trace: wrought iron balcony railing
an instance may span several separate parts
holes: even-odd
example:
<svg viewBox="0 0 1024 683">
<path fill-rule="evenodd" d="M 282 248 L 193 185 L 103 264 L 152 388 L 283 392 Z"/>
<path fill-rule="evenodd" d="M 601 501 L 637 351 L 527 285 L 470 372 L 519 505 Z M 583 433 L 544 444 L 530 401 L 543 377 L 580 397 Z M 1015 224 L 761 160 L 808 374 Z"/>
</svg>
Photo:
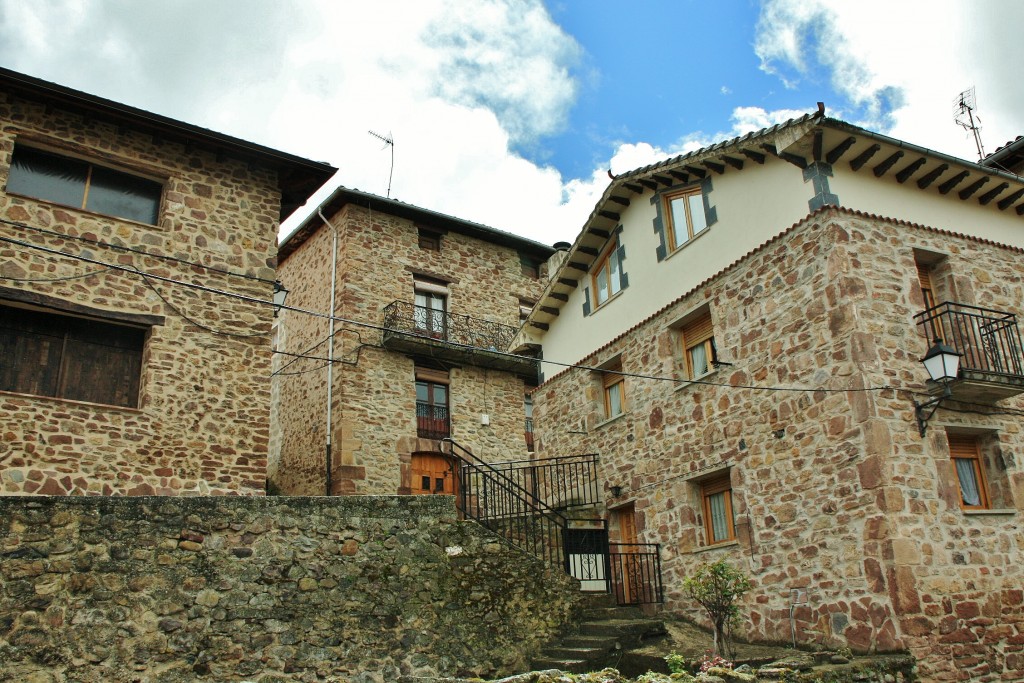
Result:
<svg viewBox="0 0 1024 683">
<path fill-rule="evenodd" d="M 436 439 L 443 439 L 450 436 L 450 423 L 448 407 L 420 402 L 416 403 L 417 420 L 417 434 L 419 438 Z"/>
<path fill-rule="evenodd" d="M 939 338 L 962 354 L 960 365 L 964 371 L 1017 376 L 1024 376 L 1024 356 L 1015 314 L 1008 313 L 957 303 L 945 302 L 916 315 L 917 322 L 930 339 Z"/>
<path fill-rule="evenodd" d="M 403 301 L 395 301 L 384 308 L 384 326 L 387 330 L 461 345 L 483 350 L 498 351 L 506 351 L 511 343 L 518 330 L 514 327 L 491 321 L 436 310 Z"/>
</svg>

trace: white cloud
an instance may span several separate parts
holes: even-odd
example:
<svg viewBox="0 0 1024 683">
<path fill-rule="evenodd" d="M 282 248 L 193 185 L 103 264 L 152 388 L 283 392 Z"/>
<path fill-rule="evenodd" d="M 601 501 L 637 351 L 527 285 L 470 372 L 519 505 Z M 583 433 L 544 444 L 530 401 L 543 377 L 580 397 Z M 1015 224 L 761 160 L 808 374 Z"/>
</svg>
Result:
<svg viewBox="0 0 1024 683">
<path fill-rule="evenodd" d="M 990 152 L 1019 133 L 1020 113 L 1024 108 L 1024 90 L 1016 86 L 1017 76 L 1011 48 L 1016 42 L 1016 29 L 1024 20 L 1024 3 L 995 0 L 977 0 L 967 3 L 945 0 L 894 2 L 886 0 L 861 0 L 855 3 L 823 0 L 768 0 L 762 9 L 755 46 L 764 71 L 778 76 L 788 87 L 804 81 L 825 80 L 849 102 L 841 103 L 852 121 L 908 141 L 970 159 L 977 158 L 970 136 L 954 124 L 951 105 L 960 91 L 976 84 L 979 108 L 985 126 L 982 135 Z"/>
<path fill-rule="evenodd" d="M 565 185 L 557 170 L 528 162 L 513 151 L 563 127 L 577 90 L 571 71 L 580 55 L 580 47 L 554 23 L 539 0 L 426 0 L 419 2 L 336 3 L 329 0 L 229 0 L 139 4 L 129 0 L 39 1 L 0 0 L 0 63 L 36 76 L 340 167 L 336 182 L 383 195 L 387 192 L 392 153 L 366 131 L 392 133 L 395 143 L 391 197 L 547 242 L 572 238 L 588 211 L 579 204 L 591 194 L 578 183 Z"/>
</svg>

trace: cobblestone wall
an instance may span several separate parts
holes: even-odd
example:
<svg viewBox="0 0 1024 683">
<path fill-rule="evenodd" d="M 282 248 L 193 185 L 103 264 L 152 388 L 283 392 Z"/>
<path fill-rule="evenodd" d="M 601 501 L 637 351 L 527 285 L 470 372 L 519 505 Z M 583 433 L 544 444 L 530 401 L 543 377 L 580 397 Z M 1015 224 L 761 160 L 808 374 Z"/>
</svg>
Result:
<svg viewBox="0 0 1024 683">
<path fill-rule="evenodd" d="M 498 542 L 476 524 L 456 521 L 451 497 L 260 498 L 126 498 L 8 497 L 0 500 L 0 681 L 43 683 L 133 681 L 168 683 L 200 680 L 273 682 L 323 680 L 392 682 L 401 676 L 500 675 L 523 670 L 533 649 L 573 618 L 580 593 L 571 579 Z"/>
<path fill-rule="evenodd" d="M 11 393 L 0 393 L 0 493 L 165 495 L 242 493 L 263 494 L 269 437 L 270 309 L 265 306 L 103 266 L 109 262 L 120 268 L 263 300 L 271 299 L 280 204 L 275 170 L 174 143 L 0 92 L 0 187 L 6 187 L 15 142 L 26 142 L 164 180 L 158 224 L 150 225 L 0 192 L 0 234 L 32 245 L 0 244 L 0 286 L 97 311 L 165 317 L 163 323 L 150 326 L 145 344 L 138 405 L 120 407 Z M 127 252 L 129 248 L 180 261 Z"/>
<path fill-rule="evenodd" d="M 599 452 L 609 509 L 633 504 L 641 542 L 661 542 L 668 608 L 701 618 L 682 592 L 681 580 L 703 561 L 723 557 L 750 574 L 755 587 L 748 600 L 747 637 L 785 643 L 795 628 L 798 641 L 868 651 L 913 650 L 926 680 L 993 680 L 1024 675 L 1024 609 L 1021 605 L 1024 479 L 1017 454 L 1024 448 L 1020 417 L 1000 410 L 1024 408 L 1020 397 L 1003 400 L 996 409 L 973 406 L 939 410 L 922 441 L 916 427 L 912 392 L 924 393 L 921 357 L 929 344 L 912 317 L 925 306 L 916 280 L 915 249 L 945 257 L 937 278 L 951 299 L 1020 314 L 1024 270 L 1018 250 L 844 211 L 827 211 L 786 232 L 582 362 L 595 367 L 619 356 L 624 373 L 683 378 L 678 328 L 689 313 L 708 305 L 721 367 L 696 385 L 626 376 L 627 415 L 605 422 L 599 375 L 573 370 L 554 377 L 535 393 L 539 453 Z M 998 447 L 989 475 L 1006 492 L 1001 513 L 977 514 L 962 510 L 945 434 L 945 428 L 988 434 Z M 709 473 L 729 471 L 737 541 L 708 546 L 699 483 Z M 822 391 L 763 391 L 743 387 L 820 387 Z M 623 496 L 611 497 L 610 486 L 623 486 Z"/>
</svg>

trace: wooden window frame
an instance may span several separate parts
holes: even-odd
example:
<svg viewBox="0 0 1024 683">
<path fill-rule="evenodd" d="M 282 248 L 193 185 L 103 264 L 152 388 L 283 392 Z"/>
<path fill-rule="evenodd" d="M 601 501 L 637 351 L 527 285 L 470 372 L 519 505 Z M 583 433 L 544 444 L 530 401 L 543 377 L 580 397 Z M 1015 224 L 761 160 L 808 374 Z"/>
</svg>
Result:
<svg viewBox="0 0 1024 683">
<path fill-rule="evenodd" d="M 604 409 L 606 419 L 611 419 L 619 416 L 627 412 L 627 405 L 625 383 L 625 378 L 622 374 L 621 362 L 616 362 L 602 369 L 602 386 Z M 611 389 L 616 386 L 619 388 L 619 404 L 620 412 L 612 414 L 611 397 Z"/>
<path fill-rule="evenodd" d="M 622 264 L 618 254 L 619 241 L 615 237 L 596 262 L 591 272 L 591 282 L 594 295 L 595 308 L 602 306 L 622 292 Z M 613 292 L 613 282 L 611 264 L 613 257 L 618 260 L 618 275 Z M 603 277 L 607 283 L 608 295 L 602 299 L 600 294 L 601 290 L 600 284 Z"/>
<path fill-rule="evenodd" d="M 414 282 L 413 320 L 414 328 L 433 338 L 447 339 L 449 293 L 446 283 L 431 281 L 415 277 Z M 436 309 L 429 305 L 429 301 L 441 301 L 441 309 Z M 422 296 L 428 305 L 420 305 L 416 300 Z"/>
<path fill-rule="evenodd" d="M 717 360 L 717 350 L 714 335 L 714 322 L 709 309 L 703 311 L 693 316 L 686 322 L 679 326 L 678 335 L 687 379 L 694 380 L 708 375 L 715 371 L 715 364 Z M 690 350 L 702 345 L 704 345 L 708 366 L 708 371 L 699 375 L 695 372 Z"/>
<path fill-rule="evenodd" d="M 982 458 L 979 440 L 976 435 L 947 433 L 947 441 L 950 452 L 950 457 L 957 486 L 957 492 L 961 509 L 966 510 L 990 510 L 991 506 L 988 483 Z M 958 460 L 965 460 L 971 462 L 979 492 L 979 505 L 967 505 L 963 499 L 960 476 L 956 466 Z"/>
<path fill-rule="evenodd" d="M 731 542 L 736 540 L 731 478 L 730 473 L 726 473 L 700 482 L 701 505 L 703 510 L 706 545 L 711 546 Z M 719 494 L 724 494 L 727 528 L 727 538 L 721 539 L 715 539 L 711 509 L 711 498 Z"/>
<path fill-rule="evenodd" d="M 417 417 L 417 435 L 428 431 L 432 433 L 446 432 L 446 436 L 451 436 L 451 395 L 449 374 L 445 371 L 416 367 L 415 372 L 415 378 Z M 443 420 L 446 424 L 446 429 L 442 430 L 437 428 L 424 430 L 420 428 L 421 417 L 419 413 L 419 407 L 421 403 L 431 407 L 444 407 L 444 416 Z M 443 405 L 433 401 L 434 388 L 442 385 L 445 389 L 444 394 L 445 400 Z M 426 388 L 428 401 L 422 402 L 418 398 L 419 385 L 423 384 Z M 423 416 L 429 423 L 441 423 L 442 418 Z M 427 435 L 420 438 L 432 438 Z"/>
<path fill-rule="evenodd" d="M 5 190 L 9 193 L 28 197 L 53 204 L 65 206 L 95 214 L 148 225 L 158 225 L 163 205 L 164 181 L 132 171 L 96 162 L 89 159 L 40 146 L 16 143 L 14 149 Z M 64 160 L 69 164 L 85 166 L 85 176 L 81 186 L 81 200 L 76 203 L 67 202 L 32 187 L 32 178 L 39 178 L 38 174 L 24 171 L 17 165 L 19 155 L 38 154 Z M 118 178 L 127 179 L 136 184 L 138 189 L 148 185 L 149 192 L 139 192 L 133 196 L 143 199 L 152 205 L 152 214 L 145 217 L 138 215 L 126 215 L 131 212 L 104 211 L 94 206 L 90 206 L 90 191 L 93 185 L 93 176 L 98 170 L 110 175 L 111 179 Z"/>
<path fill-rule="evenodd" d="M 420 227 L 417 228 L 418 236 L 418 246 L 420 249 L 441 252 L 441 241 L 442 235 L 436 232 Z"/>
<path fill-rule="evenodd" d="M 703 211 L 703 193 L 699 186 L 664 195 L 664 210 L 666 229 L 666 245 L 668 253 L 672 253 L 684 247 L 696 237 L 704 232 L 710 227 L 707 223 L 707 216 L 705 211 L 704 227 L 699 231 L 695 232 L 693 228 L 693 220 L 691 215 L 689 198 L 695 196 L 700 197 Z M 676 239 L 678 231 L 673 210 L 673 203 L 678 200 L 683 200 L 684 212 L 686 223 L 685 229 L 686 233 L 686 239 L 678 243 Z"/>
<path fill-rule="evenodd" d="M 144 358 L 151 328 L 147 325 L 128 324 L 109 318 L 81 315 L 71 315 L 39 307 L 13 306 L 7 301 L 0 301 L 0 319 L 15 321 L 19 311 L 24 315 L 20 326 L 0 324 L 0 347 L 9 344 L 0 363 L 0 387 L 13 393 L 132 409 L 140 407 Z M 36 363 L 26 360 L 24 355 L 37 350 Z M 34 347 L 33 341 L 38 342 L 47 337 L 46 348 Z M 97 363 L 96 368 L 83 370 L 87 365 L 84 359 Z M 25 375 L 25 368 L 35 368 L 35 372 Z"/>
</svg>

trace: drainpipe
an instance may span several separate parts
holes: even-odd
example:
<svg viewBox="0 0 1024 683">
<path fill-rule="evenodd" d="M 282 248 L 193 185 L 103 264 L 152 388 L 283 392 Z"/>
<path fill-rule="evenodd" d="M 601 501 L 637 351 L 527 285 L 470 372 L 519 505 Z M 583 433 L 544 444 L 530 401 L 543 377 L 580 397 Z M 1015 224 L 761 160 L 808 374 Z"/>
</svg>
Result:
<svg viewBox="0 0 1024 683">
<path fill-rule="evenodd" d="M 325 496 L 331 496 L 332 488 L 332 409 L 334 344 L 335 326 L 336 274 L 338 234 L 336 228 L 323 214 L 319 206 L 316 212 L 326 225 L 330 226 L 333 232 L 332 245 L 331 284 L 328 357 L 327 378 L 326 431 L 325 452 L 326 490 Z"/>
</svg>

